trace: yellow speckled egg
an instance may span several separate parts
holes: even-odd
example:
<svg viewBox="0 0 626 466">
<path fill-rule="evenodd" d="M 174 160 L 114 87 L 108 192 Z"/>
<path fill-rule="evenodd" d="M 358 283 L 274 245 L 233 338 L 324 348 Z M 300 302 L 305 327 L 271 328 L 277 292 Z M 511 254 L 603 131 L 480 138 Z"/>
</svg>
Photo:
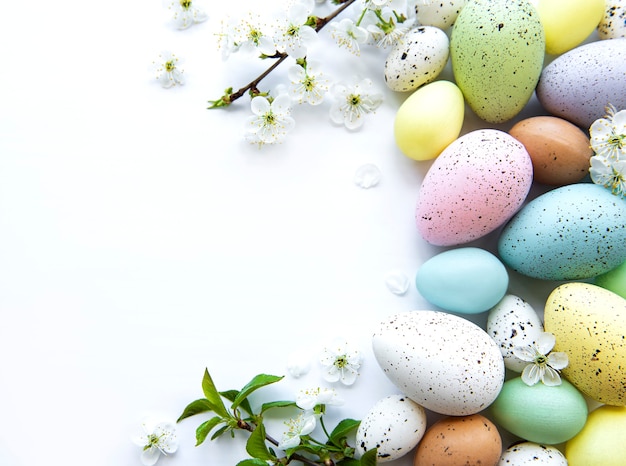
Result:
<svg viewBox="0 0 626 466">
<path fill-rule="evenodd" d="M 570 50 L 579 45 L 596 29 L 605 14 L 605 0 L 537 0 L 535 2 L 541 22 L 544 28 L 546 53 L 554 55 L 558 55 Z"/>
<path fill-rule="evenodd" d="M 396 115 L 394 125 L 394 133 L 396 144 L 403 153 L 410 158 L 417 160 L 428 160 L 436 157 L 452 142 L 459 136 L 464 121 L 464 97 L 458 87 L 450 81 L 440 80 L 425 85 L 419 88 L 408 97 L 399 108 Z"/>
<path fill-rule="evenodd" d="M 585 395 L 604 404 L 626 406 L 626 300 L 613 292 L 592 284 L 581 282 L 573 282 L 561 285 L 552 292 L 546 302 L 544 314 L 544 329 L 556 335 L 556 344 L 554 350 L 568 353 L 569 365 L 562 372 L 565 377 Z"/>
<path fill-rule="evenodd" d="M 620 407 L 604 405 L 591 412 L 583 429 L 573 438 L 565 444 L 565 455 L 569 466 L 623 466 L 626 461 L 626 407 Z"/>
</svg>

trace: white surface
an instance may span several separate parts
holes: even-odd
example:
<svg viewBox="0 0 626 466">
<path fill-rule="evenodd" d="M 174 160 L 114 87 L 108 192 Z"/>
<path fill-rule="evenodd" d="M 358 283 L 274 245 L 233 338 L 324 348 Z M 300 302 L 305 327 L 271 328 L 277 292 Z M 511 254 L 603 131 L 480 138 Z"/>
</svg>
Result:
<svg viewBox="0 0 626 466">
<path fill-rule="evenodd" d="M 330 74 L 341 78 L 358 71 L 373 79 L 386 95 L 386 102 L 358 133 L 330 124 L 327 104 L 315 109 L 295 108 L 296 128 L 284 144 L 259 150 L 243 141 L 243 121 L 250 114 L 247 97 L 228 110 L 206 111 L 206 100 L 218 98 L 226 87 L 244 85 L 263 67 L 240 55 L 223 62 L 216 48 L 216 33 L 228 7 L 236 19 L 258 7 L 259 1 L 196 2 L 210 12 L 210 20 L 185 31 L 174 30 L 165 4 L 148 0 L 69 3 L 34 0 L 27 5 L 5 1 L 0 8 L 0 39 L 3 67 L 0 79 L 0 463 L 4 466 L 63 465 L 139 465 L 139 449 L 129 441 L 146 415 L 161 413 L 175 419 L 187 403 L 201 396 L 202 373 L 207 366 L 219 389 L 239 388 L 259 372 L 283 375 L 288 356 L 296 350 L 320 350 L 327 339 L 342 334 L 360 346 L 366 357 L 359 380 L 350 388 L 335 385 L 347 403 L 329 410 L 339 418 L 361 418 L 377 400 L 396 391 L 374 362 L 368 340 L 377 321 L 395 312 L 431 308 L 412 286 L 404 296 L 396 296 L 385 287 L 386 273 L 399 268 L 412 279 L 421 263 L 440 250 L 424 243 L 414 227 L 414 206 L 419 184 L 430 163 L 412 162 L 397 151 L 391 134 L 395 110 L 405 96 L 386 91 L 382 79 L 383 53 L 366 52 L 360 61 L 329 46 L 327 29 L 315 51 L 330 62 Z M 239 442 L 226 438 L 194 448 L 194 429 L 203 419 L 199 416 L 179 424 L 180 450 L 159 465 L 233 465 L 247 455 Z M 167 90 L 157 85 L 150 64 L 165 48 L 179 54 L 187 81 L 185 86 Z M 312 371 L 302 379 L 289 378 L 256 394 L 254 400 L 291 399 L 297 389 L 324 384 L 315 360 Z M 524 280 L 511 273 L 511 290 L 538 308 L 555 284 Z M 383 173 L 380 185 L 368 190 L 358 189 L 351 180 L 357 168 L 366 163 L 375 163 Z M 263 84 L 270 87 L 285 78 L 285 66 Z M 464 130 L 487 126 L 469 115 Z M 477 243 L 493 250 L 494 234 Z M 535 103 L 523 115 L 536 113 Z M 407 456 L 399 465 L 412 464 Z"/>
</svg>

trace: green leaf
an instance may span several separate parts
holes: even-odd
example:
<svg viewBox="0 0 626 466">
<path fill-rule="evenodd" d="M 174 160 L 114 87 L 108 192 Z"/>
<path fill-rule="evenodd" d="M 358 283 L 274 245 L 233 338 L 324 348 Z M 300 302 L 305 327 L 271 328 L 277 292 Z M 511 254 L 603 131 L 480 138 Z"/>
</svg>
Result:
<svg viewBox="0 0 626 466">
<path fill-rule="evenodd" d="M 377 463 L 377 449 L 375 448 L 370 450 L 369 450 L 363 454 L 360 460 L 361 464 L 361 466 L 375 466 Z"/>
<path fill-rule="evenodd" d="M 211 430 L 224 420 L 218 416 L 216 416 L 201 424 L 196 430 L 196 446 L 202 444 L 206 439 Z"/>
<path fill-rule="evenodd" d="M 339 466 L 360 466 L 361 464 L 362 463 L 358 460 L 353 458 L 345 458 L 335 463 Z"/>
<path fill-rule="evenodd" d="M 231 408 L 234 409 L 240 404 L 253 392 L 258 389 L 263 387 L 277 382 L 284 378 L 281 376 L 276 376 L 263 374 L 259 374 L 252 379 L 249 383 L 245 385 L 234 400 Z"/>
<path fill-rule="evenodd" d="M 201 413 L 214 410 L 210 402 L 206 399 L 199 399 L 192 402 L 186 407 L 181 415 L 177 420 L 178 422 L 191 416 Z"/>
<path fill-rule="evenodd" d="M 267 447 L 266 443 L 266 437 L 264 425 L 261 423 L 253 430 L 246 444 L 246 450 L 252 457 L 264 460 L 271 460 L 275 459 L 275 456 L 271 454 Z"/>
<path fill-rule="evenodd" d="M 331 433 L 329 437 L 329 441 L 338 446 L 342 446 L 341 441 L 344 438 L 354 430 L 357 429 L 360 424 L 360 421 L 352 419 L 344 419 L 337 425 Z"/>
<path fill-rule="evenodd" d="M 292 401 L 273 401 L 275 402 L 270 402 L 262 404 L 261 409 L 261 413 L 263 413 L 268 410 L 272 408 L 297 407 L 296 406 L 298 405 L 294 402 Z"/>
<path fill-rule="evenodd" d="M 225 406 L 219 393 L 216 388 L 210 375 L 207 368 L 205 369 L 205 373 L 203 378 L 202 385 L 203 392 L 206 398 L 212 406 L 212 410 L 217 414 L 224 418 L 228 418 L 230 416 Z"/>
<path fill-rule="evenodd" d="M 235 390 L 227 390 L 229 391 L 220 392 L 221 395 L 227 399 L 233 403 L 239 393 L 239 391 Z M 252 415 L 252 409 L 248 401 L 249 400 L 243 400 L 239 405 L 244 411 L 250 415 Z"/>
<path fill-rule="evenodd" d="M 224 434 L 227 431 L 231 429 L 228 425 L 224 425 L 219 429 L 212 435 L 211 440 L 212 441 Z"/>
<path fill-rule="evenodd" d="M 247 459 L 239 462 L 236 466 L 268 466 L 268 462 L 257 458 L 253 458 L 251 459 Z"/>
</svg>

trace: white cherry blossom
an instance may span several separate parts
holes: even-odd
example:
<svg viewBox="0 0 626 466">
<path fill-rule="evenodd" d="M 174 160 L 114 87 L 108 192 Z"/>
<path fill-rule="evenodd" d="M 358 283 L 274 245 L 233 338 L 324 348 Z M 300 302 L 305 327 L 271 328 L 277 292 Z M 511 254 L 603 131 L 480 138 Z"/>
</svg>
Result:
<svg viewBox="0 0 626 466">
<path fill-rule="evenodd" d="M 178 85 L 184 85 L 183 70 L 179 68 L 179 58 L 174 54 L 170 52 L 162 52 L 159 56 L 158 61 L 154 61 L 153 64 L 155 66 L 156 78 L 164 88 L 169 88 Z"/>
<path fill-rule="evenodd" d="M 288 429 L 284 432 L 277 449 L 284 450 L 297 447 L 300 443 L 300 437 L 310 433 L 316 428 L 316 417 L 311 413 L 307 412 L 303 412 L 297 417 L 284 422 Z"/>
<path fill-rule="evenodd" d="M 254 115 L 247 119 L 247 140 L 260 146 L 264 144 L 272 144 L 282 142 L 286 136 L 288 132 L 294 128 L 295 122 L 290 115 L 291 104 L 291 100 L 289 96 L 285 94 L 280 94 L 270 102 L 266 97 L 262 96 L 254 97 L 251 101 L 251 108 Z"/>
<path fill-rule="evenodd" d="M 340 83 L 334 86 L 331 91 L 335 100 L 330 111 L 330 118 L 334 123 L 345 125 L 348 129 L 352 130 L 360 128 L 363 124 L 365 115 L 374 111 L 379 107 L 383 100 L 382 94 L 375 90 L 374 86 L 371 80 L 366 78 L 359 80 L 354 84 L 348 85 Z"/>
<path fill-rule="evenodd" d="M 512 348 L 514 355 L 521 360 L 529 363 L 523 370 L 521 376 L 522 381 L 528 385 L 535 385 L 540 381 L 544 384 L 550 386 L 561 385 L 561 379 L 558 371 L 568 366 L 568 357 L 566 353 L 560 352 L 551 352 L 555 344 L 556 340 L 554 334 L 547 332 L 543 332 L 539 336 L 534 344 L 528 346 Z"/>
<path fill-rule="evenodd" d="M 335 390 L 330 388 L 322 388 L 319 387 L 311 389 L 304 389 L 299 391 L 296 397 L 296 402 L 297 406 L 304 410 L 313 410 L 318 405 L 339 405 L 343 404 L 343 399 L 341 399 Z"/>
<path fill-rule="evenodd" d="M 610 105 L 607 108 L 607 116 L 594 121 L 590 128 L 590 139 L 591 147 L 597 155 L 606 157 L 612 160 L 616 160 L 619 158 L 626 158 L 626 110 L 617 111 L 614 106 Z"/>
<path fill-rule="evenodd" d="M 369 37 L 368 31 L 364 28 L 360 26 L 357 26 L 353 20 L 349 18 L 345 18 L 339 21 L 330 22 L 331 36 L 337 43 L 339 47 L 345 48 L 352 53 L 356 55 L 360 55 L 360 44 L 366 43 Z"/>
<path fill-rule="evenodd" d="M 589 170 L 591 179 L 595 183 L 610 189 L 613 194 L 624 197 L 626 196 L 626 155 L 623 159 L 613 160 L 607 157 L 599 156 L 593 156 L 590 161 L 591 165 Z"/>
<path fill-rule="evenodd" d="M 156 422 L 153 420 L 147 420 L 142 423 L 143 433 L 133 439 L 134 443 L 142 448 L 141 459 L 143 465 L 148 466 L 154 465 L 158 460 L 161 454 L 165 455 L 172 454 L 178 449 L 179 443 L 176 434 L 176 429 L 174 423 L 169 421 Z"/>
<path fill-rule="evenodd" d="M 329 382 L 335 382 L 339 381 L 345 385 L 353 385 L 359 373 L 362 358 L 361 353 L 347 342 L 339 340 L 324 348 L 320 361 L 321 364 L 325 370 L 323 374 L 324 379 Z"/>
<path fill-rule="evenodd" d="M 318 64 L 314 61 L 306 62 L 306 67 L 295 65 L 289 68 L 288 72 L 288 76 L 292 84 L 290 90 L 292 98 L 300 103 L 306 102 L 312 105 L 317 105 L 322 102 L 325 94 L 329 88 L 329 82 L 322 73 L 317 71 Z"/>
<path fill-rule="evenodd" d="M 173 2 L 169 7 L 174 10 L 174 14 L 173 18 L 178 29 L 186 29 L 197 23 L 206 21 L 208 17 L 202 9 L 196 6 L 192 0 L 180 0 Z"/>
<path fill-rule="evenodd" d="M 291 6 L 285 19 L 279 27 L 275 37 L 275 41 L 279 50 L 286 53 L 294 58 L 302 58 L 306 56 L 308 48 L 315 43 L 318 38 L 316 30 L 312 27 L 306 24 L 313 10 L 314 6 L 313 0 L 304 0 Z"/>
</svg>

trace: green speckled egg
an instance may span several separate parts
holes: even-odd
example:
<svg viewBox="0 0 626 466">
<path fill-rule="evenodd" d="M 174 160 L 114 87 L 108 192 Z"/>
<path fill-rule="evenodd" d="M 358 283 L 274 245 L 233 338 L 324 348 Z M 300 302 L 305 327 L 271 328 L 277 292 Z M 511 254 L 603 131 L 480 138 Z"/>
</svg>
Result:
<svg viewBox="0 0 626 466">
<path fill-rule="evenodd" d="M 598 286 L 582 282 L 574 282 L 561 285 L 554 290 L 547 299 L 544 312 L 544 331 L 553 333 L 556 337 L 555 351 L 568 353 L 569 364 L 561 373 L 582 392 L 591 398 L 604 404 L 624 406 L 626 402 L 626 300 L 618 295 Z"/>
<path fill-rule="evenodd" d="M 490 123 L 499 123 L 509 120 L 518 114 L 530 99 L 538 82 L 542 70 L 545 52 L 545 37 L 543 28 L 535 9 L 527 0 L 469 0 L 461 11 L 451 32 L 450 51 L 453 71 L 457 85 L 463 93 L 468 104 L 478 117 Z"/>
</svg>

